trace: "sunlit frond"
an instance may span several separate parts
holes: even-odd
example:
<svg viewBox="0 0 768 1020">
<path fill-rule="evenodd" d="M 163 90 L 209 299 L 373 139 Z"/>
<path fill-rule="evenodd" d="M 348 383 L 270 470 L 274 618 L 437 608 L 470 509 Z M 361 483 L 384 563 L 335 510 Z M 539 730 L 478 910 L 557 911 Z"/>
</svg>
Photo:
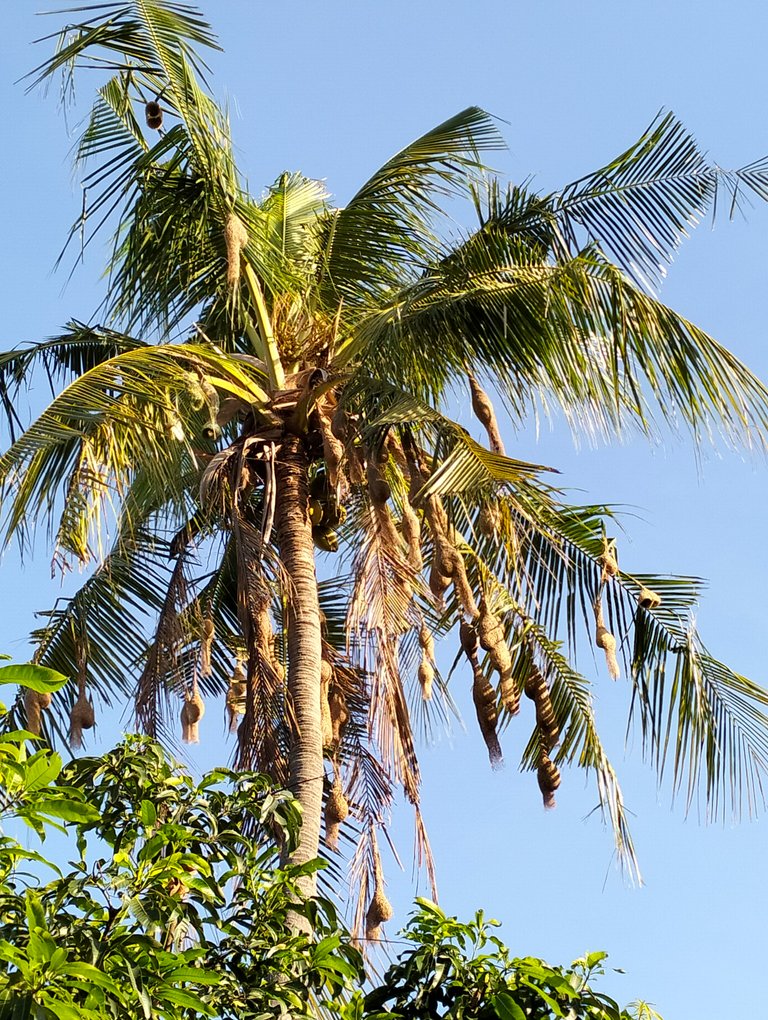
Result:
<svg viewBox="0 0 768 1020">
<path fill-rule="evenodd" d="M 319 288 L 324 302 L 334 308 L 340 299 L 355 306 L 370 293 L 381 293 L 417 270 L 437 251 L 437 239 L 430 228 L 432 219 L 439 213 L 438 198 L 466 190 L 468 183 L 482 168 L 481 153 L 504 147 L 493 120 L 477 107 L 470 106 L 412 143 L 393 157 L 369 179 L 344 208 L 328 214 L 324 229 L 323 257 L 321 262 Z"/>
</svg>

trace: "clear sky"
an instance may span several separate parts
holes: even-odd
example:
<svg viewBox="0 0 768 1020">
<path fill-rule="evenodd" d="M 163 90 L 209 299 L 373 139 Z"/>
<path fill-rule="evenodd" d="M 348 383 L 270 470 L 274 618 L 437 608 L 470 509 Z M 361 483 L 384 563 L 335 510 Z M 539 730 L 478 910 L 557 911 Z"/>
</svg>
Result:
<svg viewBox="0 0 768 1020">
<path fill-rule="evenodd" d="M 227 52 L 212 59 L 217 95 L 229 98 L 240 160 L 256 193 L 285 169 L 323 178 L 341 203 L 377 166 L 409 140 L 471 103 L 501 117 L 510 152 L 497 159 L 498 169 L 519 182 L 533 175 L 543 189 L 554 188 L 602 164 L 633 142 L 662 106 L 673 109 L 722 166 L 739 166 L 768 153 L 764 76 L 768 10 L 763 4 L 648 0 L 631 5 L 599 0 L 517 3 L 513 0 L 346 2 L 202 0 Z M 438 864 L 442 906 L 465 916 L 481 906 L 504 923 L 502 934 L 514 951 L 564 962 L 588 950 L 605 948 L 625 975 L 610 974 L 608 988 L 623 1001 L 640 996 L 654 1001 L 668 1020 L 760 1016 L 768 907 L 765 876 L 767 819 L 706 827 L 671 805 L 669 792 L 641 762 L 636 734 L 623 742 L 627 684 L 610 685 L 601 666 L 584 660 L 582 668 L 599 676 L 598 711 L 635 820 L 634 832 L 646 885 L 627 887 L 611 858 L 611 840 L 592 811 L 597 797 L 580 775 L 565 773 L 555 812 L 543 812 L 534 777 L 514 770 L 520 737 L 506 736 L 507 769 L 493 774 L 473 723 L 422 752 L 426 814 Z M 768 685 L 765 651 L 767 554 L 763 533 L 768 474 L 764 458 L 702 450 L 698 459 L 685 439 L 668 436 L 654 450 L 633 439 L 612 448 L 578 449 L 557 421 L 552 428 L 507 438 L 510 455 L 556 465 L 577 500 L 619 503 L 629 508 L 621 562 L 630 570 L 698 574 L 712 582 L 697 619 L 709 650 L 741 672 Z M 15 81 L 49 52 L 28 44 L 60 23 L 32 16 L 40 1 L 4 5 L 0 68 L 3 103 L 0 208 L 5 253 L 0 348 L 51 334 L 70 317 L 88 319 L 99 302 L 99 252 L 67 282 L 66 269 L 53 275 L 52 266 L 80 204 L 80 192 L 68 165 L 73 136 L 58 113 L 54 95 L 28 94 Z M 661 293 L 665 301 L 709 330 L 767 379 L 768 209 L 755 207 L 744 220 L 703 224 L 682 250 Z M 34 610 L 49 608 L 60 589 L 48 579 L 49 552 L 41 535 L 35 563 L 22 572 L 10 551 L 0 572 L 0 648 L 23 658 Z M 389 860 L 390 888 L 402 921 L 411 895 L 407 826 L 398 822 L 405 875 Z M 222 724 L 212 719 L 207 753 L 216 758 Z"/>
</svg>

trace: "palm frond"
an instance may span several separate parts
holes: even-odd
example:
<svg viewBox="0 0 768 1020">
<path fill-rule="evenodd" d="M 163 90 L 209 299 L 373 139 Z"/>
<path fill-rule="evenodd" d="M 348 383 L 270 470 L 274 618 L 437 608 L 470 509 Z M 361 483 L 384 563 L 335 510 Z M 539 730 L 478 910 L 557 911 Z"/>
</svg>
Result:
<svg viewBox="0 0 768 1020">
<path fill-rule="evenodd" d="M 142 340 L 99 326 L 90 326 L 72 319 L 61 334 L 40 342 L 20 345 L 10 350 L 0 353 L 0 400 L 6 413 L 11 438 L 15 440 L 15 429 L 20 423 L 17 407 L 21 389 L 32 385 L 34 371 L 42 370 L 54 394 L 57 384 L 77 376 L 125 351 L 146 345 Z"/>
<path fill-rule="evenodd" d="M 24 539 L 27 516 L 51 520 L 57 509 L 57 498 L 69 485 L 71 495 L 90 513 L 110 495 L 118 497 L 127 491 L 135 474 L 142 470 L 183 514 L 186 509 L 186 484 L 189 467 L 198 463 L 190 439 L 201 431 L 203 422 L 195 408 L 196 369 L 208 375 L 211 382 L 251 405 L 261 403 L 260 372 L 248 363 L 226 359 L 209 348 L 182 346 L 136 348 L 97 364 L 69 385 L 13 445 L 0 458 L 0 490 L 7 499 L 6 539 L 17 532 Z M 88 471 L 79 471 L 86 449 L 89 453 Z"/>
<path fill-rule="evenodd" d="M 430 219 L 439 212 L 435 197 L 462 191 L 482 168 L 479 153 L 504 147 L 490 115 L 475 107 L 470 107 L 428 132 L 395 155 L 363 185 L 344 208 L 329 214 L 324 227 L 323 257 L 319 275 L 319 287 L 323 302 L 333 309 L 341 299 L 354 306 L 371 293 L 379 293 L 402 280 L 403 274 L 411 273 L 436 251 L 437 242 L 429 227 Z"/>
<path fill-rule="evenodd" d="M 552 208 L 564 232 L 567 246 L 574 252 L 583 245 L 577 234 L 579 228 L 623 269 L 642 282 L 657 283 L 690 228 L 695 226 L 715 199 L 719 173 L 699 149 L 693 137 L 671 112 L 659 114 L 648 128 L 630 148 L 600 169 L 568 185 L 550 198 Z"/>
<path fill-rule="evenodd" d="M 686 423 L 697 438 L 720 433 L 734 442 L 763 443 L 768 422 L 768 390 L 736 357 L 706 333 L 633 285 L 593 248 L 559 265 L 532 261 L 527 253 L 511 250 L 508 239 L 477 234 L 465 265 L 449 261 L 400 294 L 396 302 L 371 315 L 358 331 L 359 352 L 366 350 L 366 369 L 429 400 L 469 366 L 495 374 L 508 399 L 510 413 L 522 415 L 538 398 L 557 401 L 576 427 L 613 435 L 630 422 L 646 431 L 652 427 L 651 400 L 669 424 Z"/>
</svg>

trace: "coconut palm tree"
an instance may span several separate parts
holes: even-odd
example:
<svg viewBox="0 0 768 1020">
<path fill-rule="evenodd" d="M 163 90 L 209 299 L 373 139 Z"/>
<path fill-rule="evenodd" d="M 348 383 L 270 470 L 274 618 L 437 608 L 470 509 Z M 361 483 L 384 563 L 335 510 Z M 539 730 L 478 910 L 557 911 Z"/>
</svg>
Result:
<svg viewBox="0 0 768 1020">
<path fill-rule="evenodd" d="M 259 198 L 249 192 L 235 163 L 227 118 L 208 90 L 200 49 L 217 45 L 209 27 L 193 7 L 168 0 L 123 0 L 82 9 L 85 21 L 65 27 L 34 81 L 62 73 L 66 97 L 79 67 L 95 68 L 102 80 L 76 155 L 84 169 L 84 207 L 70 238 L 85 243 L 105 224 L 115 229 L 100 325 L 72 321 L 61 335 L 0 354 L 0 392 L 12 435 L 0 462 L 4 538 L 29 542 L 32 521 L 52 524 L 56 564 L 93 567 L 75 596 L 58 602 L 36 634 L 38 661 L 76 678 L 43 716 L 43 730 L 77 744 L 93 720 L 93 703 L 133 697 L 138 728 L 169 739 L 179 707 L 184 739 L 198 740 L 205 697 L 223 696 L 236 740 L 236 763 L 266 772 L 296 792 L 304 812 L 300 845 L 286 853 L 298 864 L 316 858 L 322 834 L 331 851 L 345 837 L 360 888 L 356 920 L 374 937 L 388 915 L 376 838 L 399 787 L 415 811 L 417 854 L 433 872 L 423 824 L 414 719 L 440 721 L 454 706 L 435 657 L 435 637 L 444 637 L 462 660 L 491 764 L 500 765 L 502 729 L 517 726 L 530 733 L 521 766 L 535 772 L 545 804 L 552 805 L 564 765 L 592 771 L 621 856 L 635 863 L 621 792 L 595 726 L 590 680 L 574 667 L 572 652 L 584 633 L 604 652 L 607 676 L 624 676 L 648 757 L 693 799 L 701 789 L 713 812 L 756 802 L 768 760 L 768 694 L 709 655 L 689 620 L 700 589 L 694 578 L 631 575 L 620 568 L 611 509 L 567 503 L 547 467 L 508 458 L 488 390 L 501 395 L 513 431 L 537 408 L 558 407 L 574 427 L 610 437 L 629 427 L 650 434 L 660 418 L 701 438 L 716 430 L 734 442 L 764 443 L 768 430 L 768 390 L 722 345 L 659 301 L 651 289 L 687 230 L 722 193 L 768 195 L 765 162 L 728 175 L 710 164 L 672 114 L 660 116 L 631 148 L 602 169 L 552 194 L 501 184 L 485 170 L 483 154 L 502 144 L 487 114 L 470 107 L 410 144 L 375 173 L 343 208 L 334 207 L 322 183 L 285 173 Z M 55 388 L 51 404 L 25 429 L 18 414 L 20 391 L 42 367 Z M 476 420 L 475 432 L 445 415 L 446 397 L 467 392 Z M 447 198 L 476 217 L 475 227 L 453 237 L 440 208 Z M 44 707 L 31 697 L 14 714 L 35 725 Z"/>
</svg>

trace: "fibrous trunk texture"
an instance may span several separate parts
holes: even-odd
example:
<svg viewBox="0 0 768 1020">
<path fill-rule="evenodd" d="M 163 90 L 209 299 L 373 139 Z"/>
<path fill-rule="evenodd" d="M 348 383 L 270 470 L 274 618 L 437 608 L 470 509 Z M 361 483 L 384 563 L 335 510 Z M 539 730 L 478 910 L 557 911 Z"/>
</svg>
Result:
<svg viewBox="0 0 768 1020">
<path fill-rule="evenodd" d="M 290 435 L 284 442 L 281 455 L 276 464 L 276 500 L 275 515 L 276 535 L 282 562 L 288 578 L 288 662 L 287 683 L 295 720 L 295 728 L 291 738 L 289 769 L 290 788 L 301 804 L 303 819 L 298 847 L 286 857 L 285 863 L 302 864 L 317 857 L 319 844 L 324 774 L 321 703 L 322 648 L 320 615 L 311 523 L 308 512 L 308 463 L 301 440 Z M 312 895 L 316 889 L 314 875 L 301 880 L 302 893 Z"/>
</svg>

